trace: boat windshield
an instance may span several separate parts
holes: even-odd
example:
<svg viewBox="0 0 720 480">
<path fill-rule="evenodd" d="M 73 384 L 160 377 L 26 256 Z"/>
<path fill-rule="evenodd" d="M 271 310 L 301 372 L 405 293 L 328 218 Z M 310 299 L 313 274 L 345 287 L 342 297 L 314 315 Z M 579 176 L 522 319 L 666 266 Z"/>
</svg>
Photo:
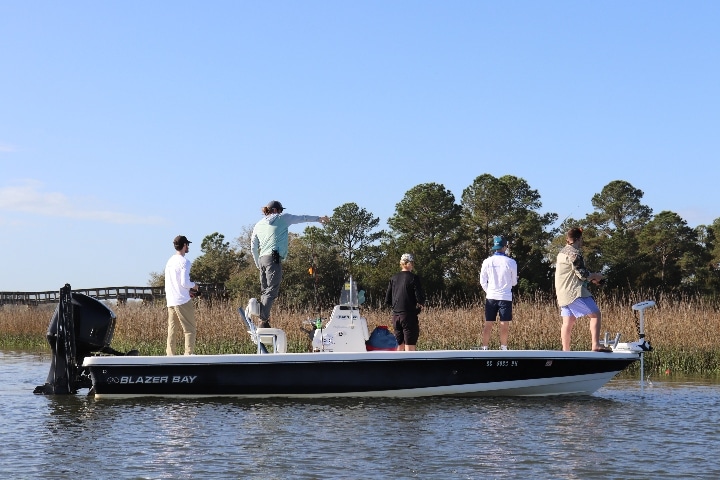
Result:
<svg viewBox="0 0 720 480">
<path fill-rule="evenodd" d="M 339 305 L 347 305 L 353 307 L 359 307 L 360 304 L 364 303 L 365 299 L 364 297 L 365 293 L 363 289 L 358 292 L 357 285 L 351 277 L 344 284 L 340 297 Z"/>
</svg>

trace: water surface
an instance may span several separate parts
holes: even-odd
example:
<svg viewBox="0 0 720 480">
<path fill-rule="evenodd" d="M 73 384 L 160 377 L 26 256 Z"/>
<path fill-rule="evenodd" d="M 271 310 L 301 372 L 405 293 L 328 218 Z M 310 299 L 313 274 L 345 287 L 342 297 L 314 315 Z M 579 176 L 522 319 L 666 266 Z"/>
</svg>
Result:
<svg viewBox="0 0 720 480">
<path fill-rule="evenodd" d="M 3 444 L 0 456 L 0 478 L 107 478 L 132 479 L 197 478 L 280 479 L 456 478 L 461 479 L 496 478 L 615 479 L 640 478 L 720 478 L 720 462 L 716 459 L 720 438 L 720 383 L 703 378 L 653 378 L 641 389 L 639 379 L 616 379 L 590 397 L 563 398 L 255 400 L 227 399 L 95 399 L 84 396 L 33 396 L 33 388 L 45 382 L 51 361 L 48 354 L 0 351 L 0 434 Z"/>
</svg>

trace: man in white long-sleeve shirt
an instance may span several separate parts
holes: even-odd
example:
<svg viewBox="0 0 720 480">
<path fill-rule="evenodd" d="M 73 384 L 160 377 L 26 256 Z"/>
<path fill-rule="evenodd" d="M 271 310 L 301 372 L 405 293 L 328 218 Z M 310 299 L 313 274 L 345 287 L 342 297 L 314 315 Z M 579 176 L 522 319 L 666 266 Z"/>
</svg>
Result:
<svg viewBox="0 0 720 480">
<path fill-rule="evenodd" d="M 496 318 L 499 313 L 500 323 L 500 350 L 507 350 L 509 331 L 509 323 L 512 319 L 512 288 L 518 282 L 516 261 L 506 255 L 507 245 L 507 240 L 500 236 L 495 236 L 492 248 L 493 254 L 483 261 L 480 274 L 480 283 L 486 294 L 485 309 L 485 323 L 483 331 L 483 350 L 487 350 L 491 334 Z"/>
<path fill-rule="evenodd" d="M 177 327 L 179 323 L 184 334 L 185 355 L 193 355 L 196 337 L 196 326 L 195 309 L 191 299 L 197 291 L 195 282 L 190 281 L 191 262 L 185 256 L 189 250 L 190 241 L 183 234 L 174 238 L 173 244 L 176 252 L 168 261 L 165 268 L 165 288 L 168 311 L 168 322 L 167 355 L 176 355 L 176 334 L 180 331 Z"/>
</svg>

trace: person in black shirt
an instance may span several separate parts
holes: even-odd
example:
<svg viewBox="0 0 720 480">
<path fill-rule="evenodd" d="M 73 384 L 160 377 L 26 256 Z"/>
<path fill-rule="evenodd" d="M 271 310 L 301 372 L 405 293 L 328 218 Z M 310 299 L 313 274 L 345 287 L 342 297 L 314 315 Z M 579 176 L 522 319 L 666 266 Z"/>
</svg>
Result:
<svg viewBox="0 0 720 480">
<path fill-rule="evenodd" d="M 425 302 L 425 296 L 419 276 L 412 272 L 414 265 L 414 257 L 408 253 L 401 255 L 400 266 L 402 270 L 393 276 L 389 283 L 386 294 L 386 304 L 392 306 L 393 312 L 393 323 L 399 351 L 415 351 L 420 332 L 418 315 L 422 309 Z"/>
</svg>

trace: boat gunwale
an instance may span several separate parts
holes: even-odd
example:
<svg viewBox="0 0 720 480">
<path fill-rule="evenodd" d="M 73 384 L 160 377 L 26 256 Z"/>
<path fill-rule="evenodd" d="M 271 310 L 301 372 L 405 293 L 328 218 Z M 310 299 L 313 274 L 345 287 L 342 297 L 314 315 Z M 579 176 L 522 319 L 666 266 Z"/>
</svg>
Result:
<svg viewBox="0 0 720 480">
<path fill-rule="evenodd" d="M 612 352 L 537 350 L 472 350 L 457 350 L 397 351 L 339 352 L 309 352 L 260 354 L 256 353 L 162 356 L 116 356 L 102 355 L 84 357 L 83 367 L 115 366 L 168 365 L 239 364 L 250 363 L 277 363 L 294 362 L 305 363 L 343 361 L 406 361 L 456 359 L 523 359 L 566 360 L 570 359 L 585 360 L 639 360 L 641 352 Z"/>
</svg>

